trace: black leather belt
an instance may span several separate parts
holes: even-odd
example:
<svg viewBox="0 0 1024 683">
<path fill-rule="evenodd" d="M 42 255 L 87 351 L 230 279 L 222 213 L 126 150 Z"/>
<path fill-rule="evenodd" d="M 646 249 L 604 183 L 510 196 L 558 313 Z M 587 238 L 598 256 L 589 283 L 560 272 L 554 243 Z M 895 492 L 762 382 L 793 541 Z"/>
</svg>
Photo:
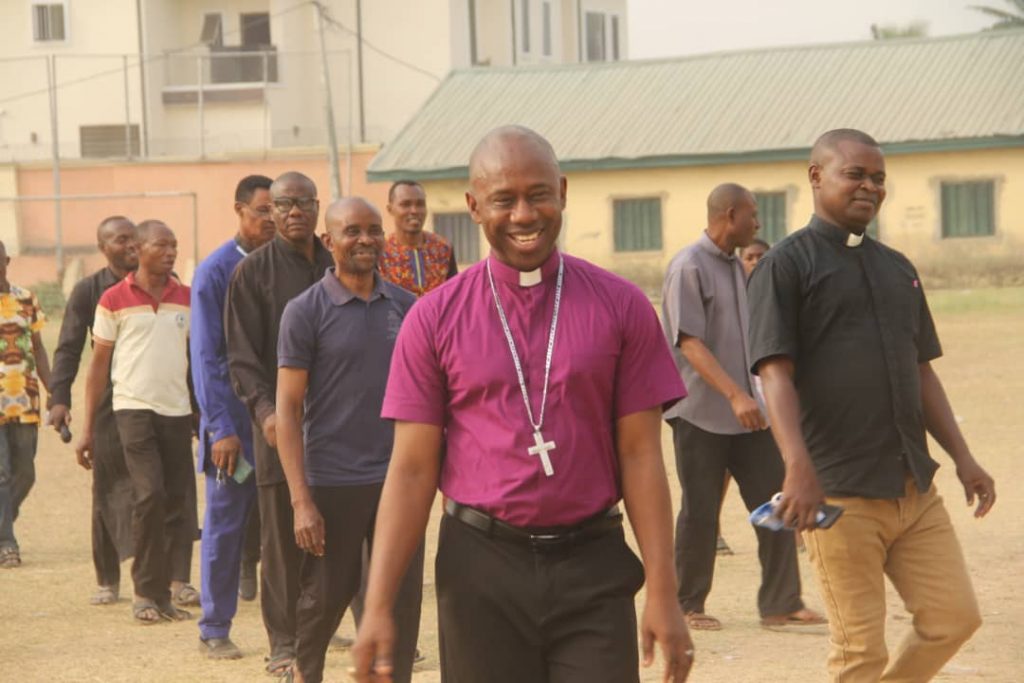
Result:
<svg viewBox="0 0 1024 683">
<path fill-rule="evenodd" d="M 449 499 L 444 504 L 445 514 L 483 532 L 492 537 L 513 542 L 530 548 L 536 551 L 555 550 L 597 538 L 622 525 L 623 515 L 618 507 L 613 507 L 572 527 L 532 528 L 523 528 L 511 525 L 474 508 L 463 505 Z"/>
</svg>

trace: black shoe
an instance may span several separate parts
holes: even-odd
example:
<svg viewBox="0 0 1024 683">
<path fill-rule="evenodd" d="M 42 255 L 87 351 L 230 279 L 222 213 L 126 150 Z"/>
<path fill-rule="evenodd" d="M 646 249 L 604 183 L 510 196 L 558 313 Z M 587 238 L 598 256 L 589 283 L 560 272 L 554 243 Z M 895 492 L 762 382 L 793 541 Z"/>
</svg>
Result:
<svg viewBox="0 0 1024 683">
<path fill-rule="evenodd" d="M 205 639 L 200 638 L 199 645 L 199 652 L 210 659 L 217 660 L 236 660 L 242 658 L 242 651 L 228 638 L 215 638 Z"/>
<path fill-rule="evenodd" d="M 417 648 L 414 653 L 413 665 L 419 664 L 425 661 L 425 657 L 418 648 Z"/>
<path fill-rule="evenodd" d="M 245 601 L 253 601 L 257 595 L 257 568 L 256 563 L 251 563 L 243 561 L 241 565 L 239 588 L 239 598 Z"/>
</svg>

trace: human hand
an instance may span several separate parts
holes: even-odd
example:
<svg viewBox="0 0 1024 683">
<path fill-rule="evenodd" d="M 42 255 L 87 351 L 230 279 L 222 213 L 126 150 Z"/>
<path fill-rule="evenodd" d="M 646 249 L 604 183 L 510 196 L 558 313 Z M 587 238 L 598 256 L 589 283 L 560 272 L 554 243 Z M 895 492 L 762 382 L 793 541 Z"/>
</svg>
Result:
<svg viewBox="0 0 1024 683">
<path fill-rule="evenodd" d="M 324 522 L 318 509 L 311 499 L 293 503 L 294 517 L 294 531 L 297 545 L 302 550 L 318 557 L 324 556 L 325 539 Z"/>
<path fill-rule="evenodd" d="M 749 431 L 755 431 L 767 429 L 767 422 L 757 403 L 750 395 L 740 392 L 730 399 L 730 405 L 734 414 L 742 426 Z"/>
<path fill-rule="evenodd" d="M 376 611 L 365 611 L 357 633 L 356 641 L 351 652 L 353 666 L 349 669 L 349 673 L 356 682 L 363 683 L 391 683 L 393 670 L 392 657 L 395 635 L 395 628 L 393 619 L 389 613 Z"/>
<path fill-rule="evenodd" d="M 956 471 L 957 475 L 964 487 L 965 495 L 968 506 L 974 504 L 975 494 L 978 498 L 978 504 L 974 512 L 976 518 L 984 517 L 994 505 L 996 498 L 993 478 L 971 457 L 966 462 L 957 465 Z"/>
<path fill-rule="evenodd" d="M 655 659 L 654 648 L 655 641 L 660 645 L 666 663 L 662 682 L 681 683 L 686 680 L 694 661 L 694 646 L 684 616 L 674 595 L 670 595 L 663 599 L 657 600 L 649 598 L 645 607 L 641 621 L 642 651 L 642 662 L 644 667 L 650 666 Z"/>
<path fill-rule="evenodd" d="M 49 424 L 53 426 L 54 430 L 60 433 L 62 425 L 70 426 L 71 422 L 71 416 L 69 407 L 62 404 L 54 404 L 49 411 Z"/>
<path fill-rule="evenodd" d="M 262 423 L 261 428 L 264 438 L 271 448 L 277 448 L 276 425 L 276 414 L 272 413 L 265 418 Z"/>
<path fill-rule="evenodd" d="M 242 448 L 242 444 L 239 438 L 235 435 L 231 435 L 214 442 L 211 447 L 211 461 L 216 468 L 226 470 L 229 476 L 233 476 L 239 454 Z"/>
<path fill-rule="evenodd" d="M 781 497 L 775 513 L 787 527 L 800 531 L 814 529 L 817 523 L 816 517 L 820 505 L 825 502 L 825 497 L 813 467 L 809 462 L 798 463 L 787 466 Z"/>
<path fill-rule="evenodd" d="M 78 464 L 86 470 L 91 470 L 93 463 L 93 436 L 91 430 L 87 429 L 80 434 L 79 441 L 75 448 L 76 458 Z"/>
</svg>

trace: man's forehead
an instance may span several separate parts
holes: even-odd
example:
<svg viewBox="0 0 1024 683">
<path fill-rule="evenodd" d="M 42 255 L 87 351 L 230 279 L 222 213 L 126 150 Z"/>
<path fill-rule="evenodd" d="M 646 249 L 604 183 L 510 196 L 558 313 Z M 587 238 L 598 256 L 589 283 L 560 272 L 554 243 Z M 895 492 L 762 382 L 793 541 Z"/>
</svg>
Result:
<svg viewBox="0 0 1024 683">
<path fill-rule="evenodd" d="M 315 189 L 311 182 L 307 180 L 297 179 L 289 179 L 274 183 L 271 188 L 271 197 L 288 196 L 310 196 L 315 197 Z"/>
<path fill-rule="evenodd" d="M 425 191 L 420 185 L 404 184 L 397 186 L 394 191 L 395 202 L 396 201 L 411 199 L 420 199 L 425 198 Z"/>
<path fill-rule="evenodd" d="M 361 203 L 354 203 L 347 205 L 334 207 L 327 214 L 325 221 L 329 227 L 344 227 L 350 225 L 379 225 L 382 220 L 381 214 L 374 207 Z"/>
<path fill-rule="evenodd" d="M 884 156 L 880 148 L 853 140 L 841 140 L 828 148 L 829 159 L 844 166 L 874 167 L 879 166 L 884 167 L 885 163 Z"/>
</svg>

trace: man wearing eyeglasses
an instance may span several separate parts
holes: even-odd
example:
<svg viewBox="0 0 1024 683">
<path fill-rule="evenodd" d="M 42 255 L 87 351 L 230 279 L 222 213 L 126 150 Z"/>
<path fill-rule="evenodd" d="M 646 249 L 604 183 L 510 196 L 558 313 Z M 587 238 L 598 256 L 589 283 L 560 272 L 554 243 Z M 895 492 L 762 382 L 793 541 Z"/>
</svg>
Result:
<svg viewBox="0 0 1024 683">
<path fill-rule="evenodd" d="M 256 487 L 261 523 L 261 610 L 272 650 L 266 671 L 279 675 L 288 672 L 295 655 L 295 610 L 299 587 L 299 569 L 302 553 L 294 541 L 292 506 L 288 489 L 277 451 L 276 418 L 277 342 L 282 312 L 289 301 L 321 279 L 334 260 L 315 235 L 319 209 L 316 186 L 310 178 L 298 172 L 288 172 L 278 177 L 270 188 L 275 237 L 241 261 L 232 276 L 225 303 L 225 332 L 230 380 L 236 395 L 242 400 L 253 421 Z"/>
<path fill-rule="evenodd" d="M 237 659 L 243 655 L 229 637 L 232 619 L 236 613 L 241 556 L 248 518 L 257 489 L 251 471 L 253 461 L 251 424 L 243 404 L 233 393 L 228 375 L 227 356 L 223 324 L 224 302 L 229 280 L 238 263 L 254 250 L 271 240 L 275 233 L 270 195 L 271 179 L 261 175 L 249 175 L 236 186 L 234 208 L 239 221 L 236 235 L 210 254 L 196 269 L 191 290 L 192 323 L 190 347 L 195 395 L 201 410 L 199 437 L 198 471 L 206 477 L 206 499 L 204 529 L 201 541 L 201 601 L 203 615 L 199 623 L 201 654 L 213 659 Z"/>
</svg>

